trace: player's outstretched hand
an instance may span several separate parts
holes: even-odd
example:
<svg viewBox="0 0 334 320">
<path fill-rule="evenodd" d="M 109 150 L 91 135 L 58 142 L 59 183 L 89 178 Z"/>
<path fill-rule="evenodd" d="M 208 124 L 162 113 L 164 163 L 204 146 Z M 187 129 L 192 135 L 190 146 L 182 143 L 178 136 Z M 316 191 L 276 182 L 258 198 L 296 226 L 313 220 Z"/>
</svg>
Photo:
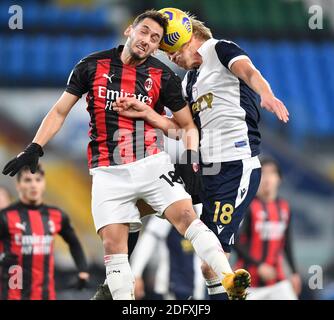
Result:
<svg viewBox="0 0 334 320">
<path fill-rule="evenodd" d="M 9 174 L 10 176 L 14 176 L 21 168 L 25 166 L 29 166 L 31 173 L 36 173 L 39 157 L 42 157 L 44 153 L 42 148 L 39 144 L 35 143 L 32 143 L 27 146 L 25 150 L 18 155 L 13 159 L 6 164 L 2 172 L 5 175 Z"/>
<path fill-rule="evenodd" d="M 133 97 L 125 97 L 123 98 L 117 98 L 115 102 L 113 104 L 113 110 L 119 113 L 120 115 L 131 118 L 139 118 L 146 119 L 150 110 L 152 110 L 148 105 L 144 103 Z"/>
<path fill-rule="evenodd" d="M 278 118 L 280 120 L 286 123 L 289 121 L 289 113 L 286 107 L 283 103 L 282 101 L 281 101 L 272 94 L 266 94 L 261 96 L 261 106 L 270 112 L 274 113 Z"/>
</svg>

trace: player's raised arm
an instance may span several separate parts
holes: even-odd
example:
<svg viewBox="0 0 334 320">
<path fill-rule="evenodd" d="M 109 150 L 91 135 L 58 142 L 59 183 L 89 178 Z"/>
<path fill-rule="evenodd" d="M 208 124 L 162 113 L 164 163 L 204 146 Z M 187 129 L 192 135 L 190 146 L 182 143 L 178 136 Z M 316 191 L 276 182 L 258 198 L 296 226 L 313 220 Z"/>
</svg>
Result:
<svg viewBox="0 0 334 320">
<path fill-rule="evenodd" d="M 52 139 L 62 126 L 67 116 L 71 109 L 80 98 L 68 92 L 64 92 L 57 102 L 54 105 L 48 113 L 44 118 L 32 142 L 38 144 L 43 147 L 48 141 Z"/>
<path fill-rule="evenodd" d="M 262 107 L 271 112 L 276 114 L 277 117 L 282 121 L 286 123 L 289 119 L 289 113 L 283 102 L 276 98 L 274 94 L 271 89 L 269 84 L 255 67 L 249 59 L 240 59 L 232 63 L 230 67 L 231 72 L 236 76 L 241 79 L 261 97 L 261 107 Z"/>
<path fill-rule="evenodd" d="M 74 68 L 69 77 L 66 90 L 44 118 L 31 144 L 29 144 L 23 152 L 7 163 L 2 172 L 3 174 L 13 176 L 24 166 L 29 166 L 32 173 L 35 173 L 38 163 L 39 157 L 43 156 L 43 146 L 59 131 L 63 124 L 66 117 L 71 109 L 84 93 L 88 91 L 87 86 L 88 80 L 87 71 L 87 60 L 83 59 Z"/>
</svg>

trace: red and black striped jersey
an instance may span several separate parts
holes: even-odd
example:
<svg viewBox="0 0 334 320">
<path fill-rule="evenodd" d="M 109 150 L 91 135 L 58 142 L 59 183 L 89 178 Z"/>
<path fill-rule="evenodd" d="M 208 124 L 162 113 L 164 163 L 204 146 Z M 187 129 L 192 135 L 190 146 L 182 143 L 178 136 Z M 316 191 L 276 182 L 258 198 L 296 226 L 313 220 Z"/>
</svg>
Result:
<svg viewBox="0 0 334 320">
<path fill-rule="evenodd" d="M 292 257 L 291 246 L 290 226 L 291 216 L 288 202 L 283 199 L 278 199 L 274 201 L 266 202 L 261 201 L 259 198 L 255 198 L 250 205 L 249 210 L 246 214 L 239 231 L 238 241 L 235 247 L 238 257 L 235 268 L 244 268 L 248 270 L 252 277 L 252 286 L 257 287 L 270 285 L 282 280 L 287 279 L 283 267 L 284 254 L 286 256 L 292 270 L 295 271 L 294 261 Z M 257 272 L 258 266 L 262 263 L 267 263 L 275 268 L 277 277 L 273 280 L 265 282 L 260 278 Z"/>
<path fill-rule="evenodd" d="M 61 235 L 69 245 L 73 257 L 77 266 L 80 271 L 87 271 L 87 264 L 83 251 L 71 225 L 68 215 L 58 208 L 45 205 L 34 206 L 25 204 L 18 202 L 0 211 L 0 253 L 14 257 L 15 265 L 0 265 L 0 300 L 27 300 L 56 299 L 54 276 L 54 239 L 57 234 Z M 16 285 L 11 279 L 12 276 L 16 276 Z"/>
<path fill-rule="evenodd" d="M 153 108 L 160 114 L 164 114 L 164 106 L 168 108 L 175 113 L 187 105 L 182 95 L 181 81 L 174 72 L 159 60 L 151 56 L 141 64 L 135 67 L 122 63 L 120 56 L 124 46 L 95 53 L 83 59 L 76 65 L 69 77 L 66 91 L 79 97 L 87 92 L 87 110 L 90 115 L 90 129 L 89 133 L 90 141 L 88 147 L 88 163 L 90 168 L 115 165 L 129 163 L 160 152 L 163 148 L 163 136 L 147 123 L 139 119 L 132 119 L 124 117 L 113 111 L 112 104 L 118 97 L 134 97 Z"/>
</svg>

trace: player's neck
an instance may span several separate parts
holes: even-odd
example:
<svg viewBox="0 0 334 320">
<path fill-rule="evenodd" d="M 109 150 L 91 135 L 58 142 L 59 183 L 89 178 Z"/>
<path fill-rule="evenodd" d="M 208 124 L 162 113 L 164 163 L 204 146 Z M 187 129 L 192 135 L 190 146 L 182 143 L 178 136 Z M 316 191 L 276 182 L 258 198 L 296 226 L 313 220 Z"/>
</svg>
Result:
<svg viewBox="0 0 334 320">
<path fill-rule="evenodd" d="M 199 68 L 202 64 L 203 63 L 203 59 L 199 52 L 198 51 L 206 41 L 206 40 L 199 38 L 195 38 L 194 41 L 195 46 L 196 50 L 195 57 L 195 63 L 194 61 L 195 68 Z"/>
<path fill-rule="evenodd" d="M 34 200 L 30 200 L 23 197 L 21 197 L 20 200 L 20 202 L 27 206 L 36 207 L 40 206 L 41 204 L 42 206 L 43 201 L 42 199 Z"/>
</svg>

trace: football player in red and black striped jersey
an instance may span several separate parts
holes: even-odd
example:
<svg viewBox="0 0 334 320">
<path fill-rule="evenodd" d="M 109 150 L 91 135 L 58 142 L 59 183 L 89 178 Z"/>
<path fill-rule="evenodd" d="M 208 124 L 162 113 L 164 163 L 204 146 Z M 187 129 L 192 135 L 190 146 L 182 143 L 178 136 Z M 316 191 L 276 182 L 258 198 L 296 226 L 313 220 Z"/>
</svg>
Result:
<svg viewBox="0 0 334 320">
<path fill-rule="evenodd" d="M 35 174 L 31 173 L 29 167 L 25 167 L 20 170 L 17 177 L 17 189 L 19 196 L 19 201 L 0 211 L 0 300 L 56 300 L 54 269 L 54 238 L 58 233 L 67 243 L 78 270 L 78 286 L 86 283 L 89 277 L 85 255 L 67 214 L 57 207 L 47 205 L 43 203 L 43 195 L 45 188 L 44 170 L 39 165 Z"/>
<path fill-rule="evenodd" d="M 287 300 L 292 299 L 296 299 L 301 289 L 301 281 L 295 264 L 292 250 L 291 227 L 291 215 L 288 202 L 284 199 L 278 197 L 278 190 L 281 180 L 281 171 L 276 161 L 268 158 L 261 161 L 262 167 L 262 177 L 257 196 L 252 202 L 249 208 L 249 214 L 246 215 L 241 227 L 239 235 L 239 240 L 235 248 L 238 254 L 237 267 L 247 268 L 251 274 L 252 278 L 252 287 L 248 299 L 268 300 L 271 299 L 282 299 Z M 284 256 L 286 257 L 292 273 L 290 280 L 285 273 L 283 266 Z"/>
<path fill-rule="evenodd" d="M 183 183 L 175 169 L 168 154 L 162 150 L 162 133 L 157 133 L 145 118 L 135 120 L 123 116 L 114 110 L 115 104 L 125 98 L 131 98 L 148 106 L 158 114 L 163 114 L 165 105 L 172 111 L 175 122 L 162 117 L 162 130 L 172 128 L 185 130 L 185 150 L 181 158 L 183 171 L 194 173 L 195 168 L 192 164 L 198 157 L 198 131 L 193 121 L 189 107 L 182 94 L 181 81 L 172 70 L 151 55 L 158 49 L 167 29 L 168 23 L 167 17 L 153 9 L 139 15 L 123 34 L 127 37 L 125 45 L 112 49 L 92 54 L 81 60 L 70 74 L 66 90 L 44 119 L 32 143 L 20 154 L 9 162 L 3 170 L 4 174 L 15 175 L 22 165 L 29 165 L 33 173 L 43 151 L 43 147 L 60 129 L 69 112 L 82 95 L 87 93 L 87 109 L 90 115 L 90 124 L 88 152 L 88 159 L 92 181 L 92 212 L 96 230 L 102 240 L 104 246 L 107 281 L 114 300 L 127 300 L 134 299 L 134 278 L 129 264 L 127 241 L 130 233 L 138 231 L 141 225 L 140 214 L 136 204 L 138 199 L 143 199 L 160 215 L 164 215 L 186 239 L 190 240 L 197 254 L 213 268 L 221 282 L 224 278 L 234 279 L 234 275 L 218 239 L 198 217 L 193 209 L 190 195 L 185 191 Z M 237 286 L 238 281 L 229 281 L 229 287 L 234 293 Z"/>
</svg>

